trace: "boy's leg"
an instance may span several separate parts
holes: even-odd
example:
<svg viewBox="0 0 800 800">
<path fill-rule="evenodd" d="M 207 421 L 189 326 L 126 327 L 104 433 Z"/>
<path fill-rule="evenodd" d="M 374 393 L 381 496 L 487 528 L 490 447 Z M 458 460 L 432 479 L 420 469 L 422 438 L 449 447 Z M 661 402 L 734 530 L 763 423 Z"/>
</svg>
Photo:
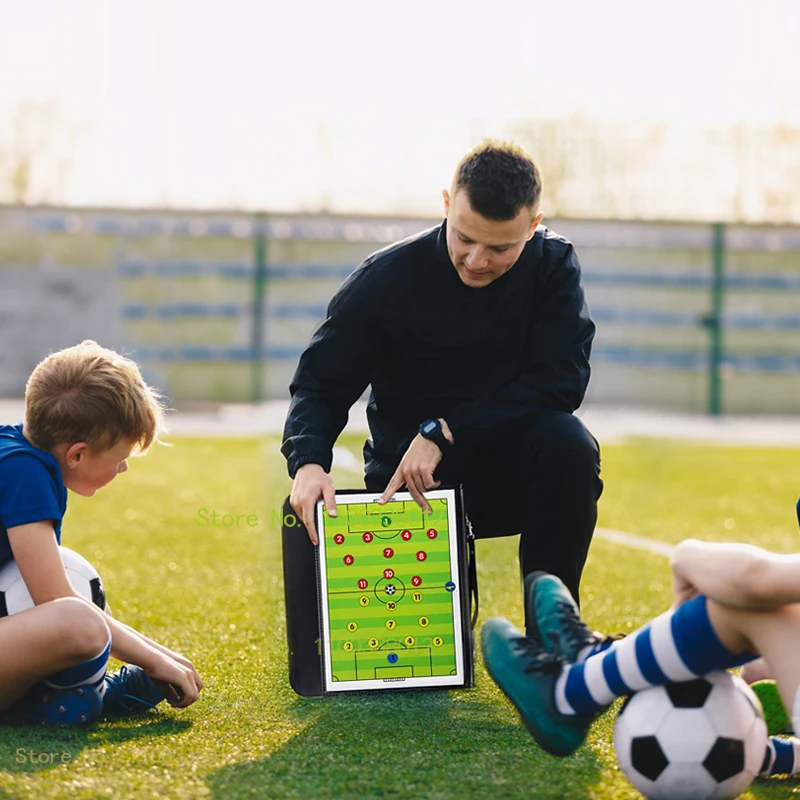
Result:
<svg viewBox="0 0 800 800">
<path fill-rule="evenodd" d="M 102 611 L 94 612 L 88 604 L 77 598 L 62 598 L 0 620 L 0 650 L 3 654 L 0 664 L 0 709 L 5 709 L 21 697 L 36 683 L 58 672 L 90 660 L 105 649 L 109 636 L 109 630 L 102 619 Z"/>
<path fill-rule="evenodd" d="M 99 716 L 102 708 L 101 692 L 110 648 L 110 633 L 101 612 L 79 598 L 61 598 L 0 621 L 0 649 L 6 654 L 0 663 L 0 709 L 23 721 L 63 725 L 91 722 Z"/>
<path fill-rule="evenodd" d="M 705 597 L 698 597 L 661 615 L 626 638 L 578 663 L 567 664 L 561 655 L 548 651 L 549 632 L 559 628 L 558 617 L 577 617 L 577 608 L 566 586 L 552 575 L 543 575 L 534 581 L 534 594 L 541 588 L 541 595 L 528 604 L 537 614 L 538 636 L 525 637 L 506 621 L 498 618 L 487 621 L 482 630 L 482 646 L 487 669 L 503 692 L 512 700 L 532 735 L 543 748 L 556 755 L 567 755 L 581 744 L 593 719 L 617 697 L 666 682 L 690 680 L 713 670 L 739 665 L 754 657 L 747 650 L 751 641 L 744 635 L 736 636 L 723 628 L 724 643 L 710 619 Z"/>
<path fill-rule="evenodd" d="M 720 639 L 727 648 L 744 646 L 761 654 L 769 665 L 787 710 L 792 717 L 796 732 L 800 727 L 800 705 L 796 699 L 800 685 L 800 605 L 794 604 L 767 611 L 747 611 L 726 607 L 709 600 L 708 605 L 709 618 Z"/>
</svg>

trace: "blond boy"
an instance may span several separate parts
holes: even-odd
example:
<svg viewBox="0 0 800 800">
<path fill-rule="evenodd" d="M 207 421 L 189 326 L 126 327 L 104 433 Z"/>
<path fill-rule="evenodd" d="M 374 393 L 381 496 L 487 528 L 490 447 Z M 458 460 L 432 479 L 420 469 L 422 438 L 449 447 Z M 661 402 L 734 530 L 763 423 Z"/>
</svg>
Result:
<svg viewBox="0 0 800 800">
<path fill-rule="evenodd" d="M 134 362 L 89 340 L 46 357 L 34 370 L 26 385 L 24 424 L 0 426 L 0 561 L 14 557 L 36 607 L 0 620 L 0 710 L 27 721 L 66 725 L 88 723 L 102 715 L 119 716 L 156 705 L 163 699 L 175 707 L 186 707 L 195 701 L 204 684 L 190 661 L 116 620 L 78 595 L 69 582 L 58 549 L 69 490 L 88 498 L 126 470 L 129 455 L 145 452 L 163 429 L 163 408 L 157 394 L 146 384 Z M 109 655 L 127 663 L 117 674 L 105 674 Z"/>
</svg>

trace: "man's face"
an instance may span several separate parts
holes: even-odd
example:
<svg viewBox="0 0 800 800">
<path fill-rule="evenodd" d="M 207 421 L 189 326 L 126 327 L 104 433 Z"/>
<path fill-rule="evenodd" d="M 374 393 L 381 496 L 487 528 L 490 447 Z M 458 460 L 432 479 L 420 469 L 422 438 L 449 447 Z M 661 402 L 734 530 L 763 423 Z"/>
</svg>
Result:
<svg viewBox="0 0 800 800">
<path fill-rule="evenodd" d="M 467 192 L 459 188 L 451 198 L 447 190 L 443 191 L 447 224 L 447 245 L 450 258 L 463 284 L 473 288 L 483 288 L 510 270 L 519 258 L 526 243 L 532 236 L 543 215 L 531 219 L 531 209 L 523 207 L 515 218 L 505 221 L 486 219 L 471 208 Z"/>
</svg>

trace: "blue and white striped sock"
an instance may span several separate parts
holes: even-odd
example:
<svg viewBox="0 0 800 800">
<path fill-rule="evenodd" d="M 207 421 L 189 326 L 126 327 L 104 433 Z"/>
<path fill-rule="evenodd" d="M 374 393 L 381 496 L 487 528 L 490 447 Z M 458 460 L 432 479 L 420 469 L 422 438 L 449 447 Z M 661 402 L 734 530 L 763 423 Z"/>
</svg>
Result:
<svg viewBox="0 0 800 800">
<path fill-rule="evenodd" d="M 648 623 L 626 638 L 617 641 L 605 651 L 591 656 L 582 662 L 565 666 L 556 683 L 555 697 L 558 710 L 566 715 L 594 713 L 604 708 L 616 698 L 653 686 L 675 681 L 687 681 L 715 670 L 738 666 L 756 657 L 750 653 L 733 654 L 722 645 L 708 618 L 705 596 L 698 596 L 675 609 L 671 609 Z"/>
<path fill-rule="evenodd" d="M 768 737 L 766 756 L 759 775 L 763 777 L 782 774 L 791 775 L 797 774 L 800 769 L 800 739 L 794 737 L 782 738 L 775 736 Z"/>
<path fill-rule="evenodd" d="M 43 684 L 58 690 L 63 690 L 88 685 L 94 686 L 102 695 L 105 690 L 105 678 L 111 646 L 111 637 L 109 633 L 109 638 L 106 646 L 98 655 L 86 661 L 55 673 L 43 680 Z"/>
</svg>

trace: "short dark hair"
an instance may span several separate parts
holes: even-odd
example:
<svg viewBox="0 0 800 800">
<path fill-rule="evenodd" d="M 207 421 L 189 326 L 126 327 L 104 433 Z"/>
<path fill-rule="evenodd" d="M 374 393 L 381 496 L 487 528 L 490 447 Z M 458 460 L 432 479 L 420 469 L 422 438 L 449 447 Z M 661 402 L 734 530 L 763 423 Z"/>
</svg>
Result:
<svg viewBox="0 0 800 800">
<path fill-rule="evenodd" d="M 487 140 L 463 157 L 456 168 L 452 186 L 453 196 L 460 189 L 466 190 L 471 208 L 480 215 L 489 219 L 504 221 L 515 218 L 523 207 L 529 207 L 534 215 L 538 208 L 542 187 L 540 173 L 532 158 L 520 147 L 514 143 Z"/>
</svg>

